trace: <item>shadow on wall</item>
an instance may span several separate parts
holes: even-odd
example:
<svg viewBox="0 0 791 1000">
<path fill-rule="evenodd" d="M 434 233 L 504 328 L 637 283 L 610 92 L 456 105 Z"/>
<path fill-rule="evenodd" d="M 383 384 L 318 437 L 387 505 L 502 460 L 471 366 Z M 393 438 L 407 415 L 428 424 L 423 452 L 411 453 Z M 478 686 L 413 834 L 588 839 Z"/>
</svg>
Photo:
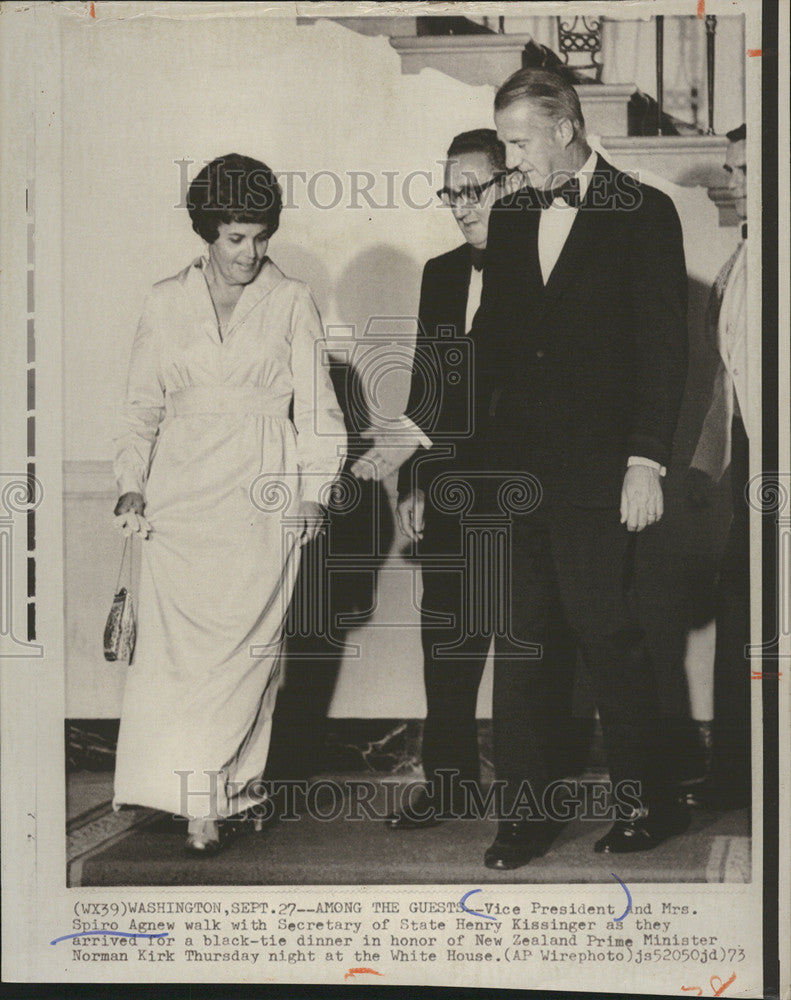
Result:
<svg viewBox="0 0 791 1000">
<path fill-rule="evenodd" d="M 358 374 L 353 366 L 337 360 L 331 365 L 331 375 L 338 401 L 344 413 L 349 441 L 349 456 L 328 511 L 328 533 L 305 547 L 287 620 L 283 682 L 274 711 L 271 749 L 265 775 L 267 779 L 294 780 L 308 777 L 325 767 L 324 740 L 327 715 L 346 650 L 348 631 L 366 623 L 376 608 L 378 572 L 390 553 L 394 527 L 389 499 L 382 483 L 357 481 L 349 471 L 354 458 L 371 446 L 362 433 L 370 424 L 370 413 L 360 404 L 363 397 Z"/>
<path fill-rule="evenodd" d="M 354 256 L 341 274 L 335 290 L 337 313 L 344 323 L 353 325 L 357 342 L 363 342 L 370 336 L 400 336 L 411 351 L 413 345 L 409 339 L 414 337 L 420 290 L 421 265 L 418 260 L 387 244 L 376 244 L 368 247 Z"/>
<path fill-rule="evenodd" d="M 371 442 L 364 437 L 372 418 L 369 402 L 373 391 L 375 408 L 391 416 L 401 411 L 407 396 L 421 273 L 414 259 L 386 245 L 375 245 L 355 255 L 332 289 L 328 272 L 317 255 L 301 246 L 284 242 L 272 253 L 288 275 L 308 282 L 323 313 L 336 315 L 342 325 L 352 327 L 353 335 L 337 340 L 330 375 L 346 422 L 350 457 L 330 512 L 328 533 L 305 549 L 288 620 L 283 680 L 273 719 L 272 745 L 265 775 L 282 780 L 304 778 L 322 768 L 327 715 L 346 650 L 345 641 L 350 630 L 367 622 L 377 605 L 377 576 L 392 547 L 394 531 L 391 503 L 384 484 L 354 480 L 349 471 L 352 459 L 369 448 Z"/>
<path fill-rule="evenodd" d="M 280 231 L 273 237 L 270 256 L 287 277 L 293 278 L 307 283 L 323 317 L 332 294 L 329 271 L 320 257 L 309 249 L 283 239 Z M 288 218 L 286 213 L 284 219 L 287 227 Z"/>
</svg>

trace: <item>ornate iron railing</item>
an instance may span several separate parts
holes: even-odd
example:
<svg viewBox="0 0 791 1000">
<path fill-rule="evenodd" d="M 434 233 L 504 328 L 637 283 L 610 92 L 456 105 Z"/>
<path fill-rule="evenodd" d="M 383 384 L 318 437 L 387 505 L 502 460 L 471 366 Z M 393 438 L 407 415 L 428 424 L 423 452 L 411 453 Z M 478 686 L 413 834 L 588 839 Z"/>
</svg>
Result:
<svg viewBox="0 0 791 1000">
<path fill-rule="evenodd" d="M 604 17 L 590 15 L 560 16 L 556 17 L 559 59 L 561 64 L 574 73 L 580 82 L 600 83 L 604 66 L 602 59 L 602 42 Z M 475 18 L 434 16 L 417 18 L 419 34 L 447 34 L 506 33 L 504 16 Z M 715 85 L 715 48 L 717 21 L 716 15 L 705 15 L 704 22 L 706 37 L 707 134 L 714 135 Z M 657 15 L 655 19 L 656 77 L 656 135 L 664 135 L 666 123 L 664 116 L 664 15 Z M 698 93 L 697 87 L 693 87 L 690 96 L 695 112 Z M 652 121 L 655 113 L 652 108 L 648 122 L 649 129 L 653 128 Z M 557 57 L 541 45 L 548 55 L 557 62 Z"/>
<path fill-rule="evenodd" d="M 601 61 L 602 43 L 602 17 L 578 15 L 571 19 L 561 16 L 557 17 L 559 55 L 568 67 L 584 75 L 592 71 L 592 80 L 600 83 L 603 66 Z M 573 62 L 571 57 L 580 54 L 589 56 L 589 62 Z"/>
</svg>

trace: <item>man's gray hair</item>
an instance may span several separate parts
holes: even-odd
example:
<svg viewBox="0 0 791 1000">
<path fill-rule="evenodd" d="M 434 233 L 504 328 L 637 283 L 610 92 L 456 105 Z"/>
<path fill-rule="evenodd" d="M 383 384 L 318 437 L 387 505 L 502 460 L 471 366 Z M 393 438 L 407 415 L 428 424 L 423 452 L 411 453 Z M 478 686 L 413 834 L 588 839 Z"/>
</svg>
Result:
<svg viewBox="0 0 791 1000">
<path fill-rule="evenodd" d="M 585 124 L 578 94 L 573 85 L 554 71 L 539 69 L 523 69 L 514 73 L 500 87 L 495 96 L 494 107 L 495 113 L 521 100 L 528 100 L 539 107 L 547 117 L 556 122 L 566 118 L 571 122 L 575 131 L 575 138 L 585 139 Z"/>
</svg>

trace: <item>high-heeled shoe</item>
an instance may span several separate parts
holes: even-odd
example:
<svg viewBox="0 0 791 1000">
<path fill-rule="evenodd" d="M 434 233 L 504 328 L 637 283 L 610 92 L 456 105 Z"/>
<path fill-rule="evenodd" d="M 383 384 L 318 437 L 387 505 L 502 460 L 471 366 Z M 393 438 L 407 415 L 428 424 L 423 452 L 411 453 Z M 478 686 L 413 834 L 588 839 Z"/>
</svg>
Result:
<svg viewBox="0 0 791 1000">
<path fill-rule="evenodd" d="M 229 829 L 227 824 L 210 819 L 198 819 L 189 821 L 185 848 L 188 854 L 205 857 L 216 855 L 229 839 Z"/>
<path fill-rule="evenodd" d="M 276 823 L 279 818 L 277 810 L 270 805 L 269 809 L 265 808 L 265 803 L 256 803 L 229 817 L 228 822 L 235 827 L 236 832 L 252 832 L 259 833 Z"/>
</svg>

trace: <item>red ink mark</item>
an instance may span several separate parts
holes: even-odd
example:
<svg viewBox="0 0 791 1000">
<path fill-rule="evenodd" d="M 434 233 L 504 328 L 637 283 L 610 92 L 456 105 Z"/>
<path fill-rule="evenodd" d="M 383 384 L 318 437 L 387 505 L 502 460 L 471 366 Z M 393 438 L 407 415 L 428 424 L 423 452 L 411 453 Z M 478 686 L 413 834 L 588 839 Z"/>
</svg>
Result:
<svg viewBox="0 0 791 1000">
<path fill-rule="evenodd" d="M 747 52 L 748 57 L 759 57 L 763 54 L 761 49 L 748 49 Z"/>
<path fill-rule="evenodd" d="M 733 973 L 731 977 L 724 983 L 719 976 L 712 976 L 710 980 L 710 987 L 715 991 L 713 995 L 715 997 L 720 997 L 725 990 L 736 978 L 736 973 Z M 720 984 L 719 988 L 715 986 L 715 979 Z"/>
<path fill-rule="evenodd" d="M 776 679 L 779 680 L 782 676 L 782 672 L 767 672 L 751 671 L 751 679 L 756 680 L 772 680 Z"/>
<path fill-rule="evenodd" d="M 350 968 L 344 976 L 344 979 L 354 978 L 357 974 L 371 974 L 379 976 L 383 976 L 383 974 L 372 969 L 364 967 L 358 968 Z"/>
<path fill-rule="evenodd" d="M 96 17 L 95 10 L 95 6 L 94 2 L 90 2 L 90 15 L 93 19 L 94 18 Z"/>
<path fill-rule="evenodd" d="M 705 14 L 705 0 L 698 0 L 697 11 L 697 15 L 698 19 L 703 19 Z"/>
<path fill-rule="evenodd" d="M 710 985 L 713 991 L 713 997 L 720 997 L 731 983 L 736 979 L 736 973 L 733 973 L 731 977 L 724 983 L 719 976 L 712 976 L 710 980 Z M 701 986 L 682 986 L 681 990 L 687 992 L 697 991 L 696 996 L 702 996 L 703 992 Z M 719 985 L 715 986 L 715 980 Z"/>
</svg>

